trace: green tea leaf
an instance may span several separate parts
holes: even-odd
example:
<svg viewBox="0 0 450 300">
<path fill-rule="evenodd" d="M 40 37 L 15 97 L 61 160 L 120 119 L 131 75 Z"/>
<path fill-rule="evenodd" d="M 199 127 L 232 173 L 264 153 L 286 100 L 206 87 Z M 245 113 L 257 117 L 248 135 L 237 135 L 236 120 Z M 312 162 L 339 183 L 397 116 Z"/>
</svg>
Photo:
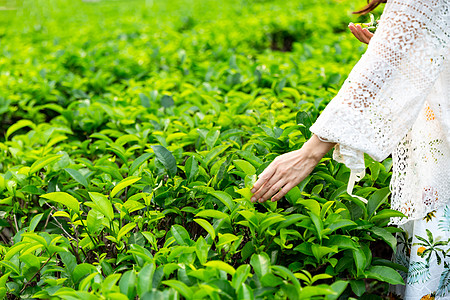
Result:
<svg viewBox="0 0 450 300">
<path fill-rule="evenodd" d="M 168 108 L 175 105 L 174 101 L 172 97 L 168 95 L 163 95 L 163 96 L 160 101 L 162 106 L 166 108 Z"/>
<path fill-rule="evenodd" d="M 227 244 L 229 244 L 239 239 L 236 235 L 227 233 L 225 234 L 223 234 L 219 233 L 219 240 L 216 245 L 217 247 L 221 247 Z"/>
<path fill-rule="evenodd" d="M 154 263 L 149 263 L 144 266 L 138 274 L 137 277 L 138 283 L 137 285 L 138 295 L 142 297 L 145 293 L 151 290 L 152 290 L 153 284 L 153 278 L 155 273 L 156 267 Z"/>
<path fill-rule="evenodd" d="M 311 212 L 317 216 L 320 216 L 320 204 L 315 200 L 301 200 L 299 203 L 303 205 L 308 208 Z"/>
<path fill-rule="evenodd" d="M 130 175 L 134 174 L 139 167 L 153 155 L 150 153 L 144 153 L 136 159 L 134 160 L 130 167 L 130 171 L 129 173 Z"/>
<path fill-rule="evenodd" d="M 364 274 L 364 270 L 366 263 L 366 257 L 364 251 L 360 248 L 355 249 L 357 250 L 352 251 L 355 264 L 357 269 L 357 275 Z"/>
<path fill-rule="evenodd" d="M 86 224 L 89 231 L 94 234 L 101 230 L 104 226 L 102 221 L 104 217 L 103 213 L 95 209 L 91 209 L 88 213 L 86 220 Z"/>
<path fill-rule="evenodd" d="M 220 211 L 214 210 L 203 210 L 201 211 L 194 216 L 197 217 L 207 217 L 219 219 L 229 219 L 229 217 L 227 214 Z"/>
<path fill-rule="evenodd" d="M 261 278 L 266 274 L 270 272 L 270 259 L 268 255 L 264 252 L 263 253 L 257 254 L 253 254 L 250 260 L 250 263 L 253 268 L 255 273 L 257 274 L 259 278 Z"/>
<path fill-rule="evenodd" d="M 205 139 L 205 141 L 207 145 L 209 150 L 211 150 L 215 145 L 219 137 L 220 133 L 220 131 L 218 130 L 210 130 L 206 136 Z"/>
<path fill-rule="evenodd" d="M 299 295 L 301 296 L 302 289 L 299 282 L 293 273 L 287 268 L 283 266 L 277 265 L 273 265 L 275 266 L 271 266 L 271 269 L 276 272 L 280 275 L 286 278 L 290 279 L 291 283 L 292 281 L 293 287 L 295 292 L 294 295 Z"/>
<path fill-rule="evenodd" d="M 124 273 L 121 278 L 119 282 L 119 286 L 121 293 L 126 295 L 129 299 L 134 299 L 136 295 L 136 284 L 137 284 L 135 271 L 133 270 L 129 270 Z"/>
<path fill-rule="evenodd" d="M 33 217 L 33 218 L 30 223 L 29 228 L 29 232 L 33 232 L 39 223 L 43 216 L 43 213 L 42 213 L 40 214 L 39 214 Z"/>
<path fill-rule="evenodd" d="M 139 97 L 141 101 L 141 105 L 146 108 L 150 108 L 150 100 L 145 94 L 141 93 L 140 92 Z"/>
<path fill-rule="evenodd" d="M 210 247 L 202 236 L 201 236 L 197 239 L 195 247 L 196 245 L 195 251 L 200 262 L 202 264 L 206 263 L 208 256 L 208 254 Z"/>
<path fill-rule="evenodd" d="M 382 239 L 393 249 L 394 253 L 396 252 L 397 239 L 388 231 L 386 229 L 374 226 L 375 227 L 370 228 L 369 230 L 376 236 Z"/>
<path fill-rule="evenodd" d="M 309 130 L 312 124 L 311 118 L 309 113 L 305 111 L 300 111 L 299 113 L 298 111 L 296 118 L 297 124 L 300 124 L 304 126 L 305 127 L 300 127 L 300 129 L 303 135 L 306 139 L 309 139 L 311 135 L 311 133 Z"/>
<path fill-rule="evenodd" d="M 361 280 L 353 280 L 349 282 L 353 292 L 359 297 L 361 297 L 366 291 L 365 281 Z"/>
<path fill-rule="evenodd" d="M 25 127 L 31 127 L 29 128 L 35 129 L 36 127 L 36 125 L 32 122 L 29 120 L 19 120 L 19 121 L 9 127 L 7 131 L 6 130 L 5 138 L 8 139 L 10 135 L 17 131 L 18 130 Z"/>
<path fill-rule="evenodd" d="M 19 275 L 21 274 L 20 270 L 18 266 L 12 262 L 11 261 L 3 260 L 4 261 L 0 261 L 0 265 L 1 265 L 12 272 L 17 273 L 15 274 Z"/>
<path fill-rule="evenodd" d="M 212 240 L 215 240 L 216 235 L 215 232 L 214 227 L 207 221 L 203 219 L 198 219 L 192 219 L 198 224 L 211 236 Z"/>
<path fill-rule="evenodd" d="M 40 196 L 40 197 L 56 202 L 60 203 L 66 206 L 74 211 L 74 212 L 79 213 L 79 204 L 78 200 L 69 194 L 64 192 L 52 192 L 54 193 L 50 193 L 43 195 Z"/>
<path fill-rule="evenodd" d="M 254 212 L 247 210 L 238 211 L 238 213 L 244 217 L 248 222 L 257 228 L 258 226 L 259 228 L 259 223 L 258 219 L 255 214 Z"/>
<path fill-rule="evenodd" d="M 353 226 L 354 226 L 358 225 L 354 222 L 350 220 L 346 219 L 342 219 L 332 223 L 328 226 L 328 229 L 330 229 L 330 233 L 331 233 L 341 228 Z"/>
<path fill-rule="evenodd" d="M 173 236 L 179 245 L 183 245 L 188 246 L 191 244 L 191 240 L 189 236 L 189 234 L 185 228 L 179 225 L 173 225 L 171 228 L 171 232 Z"/>
<path fill-rule="evenodd" d="M 131 222 L 122 227 L 119 231 L 117 235 L 117 240 L 120 241 L 122 237 L 128 233 L 131 230 L 136 227 L 136 223 L 132 222 Z"/>
<path fill-rule="evenodd" d="M 73 272 L 73 276 L 74 282 L 78 282 L 85 276 L 92 273 L 97 272 L 97 269 L 92 265 L 87 263 L 83 263 L 76 266 Z"/>
<path fill-rule="evenodd" d="M 114 144 L 108 148 L 106 149 L 111 151 L 115 154 L 121 159 L 124 164 L 128 166 L 128 161 L 127 156 L 124 149 L 121 146 Z"/>
<path fill-rule="evenodd" d="M 176 280 L 164 280 L 166 281 L 162 281 L 162 283 L 168 286 L 173 288 L 178 291 L 181 295 L 187 299 L 192 299 L 193 293 L 193 291 L 184 283 L 180 281 Z"/>
<path fill-rule="evenodd" d="M 386 201 L 390 193 L 390 191 L 389 187 L 385 187 L 381 189 L 380 189 L 373 193 L 371 197 L 368 200 L 367 209 L 369 217 L 369 218 L 373 216 L 376 210 L 380 205 Z"/>
<path fill-rule="evenodd" d="M 217 157 L 230 147 L 230 145 L 221 145 L 214 147 L 212 150 L 207 153 L 204 160 L 206 164 L 207 165 L 209 166 Z"/>
<path fill-rule="evenodd" d="M 199 169 L 198 162 L 194 156 L 188 158 L 185 165 L 185 171 L 188 178 L 190 180 L 194 179 L 194 178 L 197 174 Z"/>
<path fill-rule="evenodd" d="M 241 285 L 241 284 L 245 282 L 250 275 L 250 271 L 251 269 L 250 265 L 246 264 L 239 266 L 236 271 L 232 278 L 232 284 L 233 288 L 238 289 Z"/>
<path fill-rule="evenodd" d="M 375 222 L 390 219 L 388 218 L 398 217 L 396 218 L 402 217 L 406 217 L 404 214 L 396 210 L 389 209 L 385 209 L 383 210 L 378 212 L 377 214 L 373 215 L 370 221 Z"/>
<path fill-rule="evenodd" d="M 263 276 L 260 280 L 261 284 L 265 287 L 275 287 L 279 286 L 283 284 L 283 279 L 271 273 L 267 273 L 267 274 Z"/>
<path fill-rule="evenodd" d="M 113 189 L 110 194 L 111 199 L 112 198 L 120 191 L 126 187 L 129 186 L 138 181 L 142 178 L 141 177 L 131 176 L 129 177 L 128 177 L 119 182 Z"/>
<path fill-rule="evenodd" d="M 10 272 L 8 272 L 6 273 L 0 277 L 0 287 L 5 287 L 10 274 L 12 273 Z"/>
<path fill-rule="evenodd" d="M 88 183 L 85 177 L 77 170 L 69 168 L 65 168 L 64 170 L 69 173 L 70 176 L 76 181 L 82 185 L 86 188 L 88 188 Z"/>
<path fill-rule="evenodd" d="M 152 148 L 155 154 L 157 159 L 162 163 L 172 178 L 177 172 L 177 166 L 175 158 L 172 153 L 163 146 L 159 145 L 153 145 Z"/>
<path fill-rule="evenodd" d="M 365 274 L 367 278 L 371 278 L 383 281 L 394 285 L 398 284 L 402 285 L 406 285 L 405 284 L 400 274 L 395 270 L 389 267 L 385 266 L 373 266 L 369 268 L 369 270 L 365 272 Z"/>
<path fill-rule="evenodd" d="M 239 286 L 238 291 L 238 299 L 241 300 L 254 299 L 254 296 L 252 288 L 247 285 L 248 284 L 243 283 Z"/>
<path fill-rule="evenodd" d="M 225 192 L 219 191 L 215 191 L 210 193 L 212 195 L 216 198 L 220 200 L 230 211 L 232 211 L 234 207 L 234 204 L 231 196 Z"/>
<path fill-rule="evenodd" d="M 233 276 L 235 274 L 236 270 L 230 265 L 222 261 L 216 260 L 212 261 L 209 261 L 204 264 L 205 266 L 210 267 L 211 267 L 224 271 L 229 274 Z"/>
<path fill-rule="evenodd" d="M 250 163 L 244 160 L 240 160 L 238 159 L 233 161 L 234 165 L 240 170 L 247 174 L 248 175 L 252 175 L 256 174 L 256 170 L 254 166 Z"/>
<path fill-rule="evenodd" d="M 112 204 L 108 198 L 104 195 L 96 192 L 89 192 L 88 194 L 92 200 L 96 205 L 99 211 L 110 221 L 114 219 L 114 213 L 113 209 Z"/>
<path fill-rule="evenodd" d="M 16 254 L 24 249 L 24 248 L 29 247 L 29 242 L 24 242 L 22 241 L 12 246 L 6 253 L 4 257 L 5 260 L 8 261 Z"/>
<path fill-rule="evenodd" d="M 62 157 L 62 155 L 50 155 L 43 158 L 39 159 L 33 163 L 31 167 L 30 166 L 29 175 L 30 175 L 38 171 L 42 168 L 49 165 Z"/>
</svg>

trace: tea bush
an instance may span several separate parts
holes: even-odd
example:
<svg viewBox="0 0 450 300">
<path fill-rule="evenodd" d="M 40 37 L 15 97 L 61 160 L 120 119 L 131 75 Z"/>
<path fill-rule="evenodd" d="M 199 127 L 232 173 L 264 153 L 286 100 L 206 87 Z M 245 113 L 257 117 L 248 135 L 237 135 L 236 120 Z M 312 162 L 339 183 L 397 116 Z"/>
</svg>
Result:
<svg viewBox="0 0 450 300">
<path fill-rule="evenodd" d="M 346 30 L 347 23 L 356 19 L 350 12 L 358 7 L 350 1 L 273 1 L 229 0 L 113 1 L 26 0 L 1 2 L 0 56 L 0 227 L 0 295 L 9 299 L 288 299 L 374 299 L 386 296 L 387 284 L 399 284 L 403 281 L 397 270 L 406 271 L 377 248 L 395 250 L 397 228 L 388 226 L 389 218 L 402 215 L 388 207 L 391 158 L 379 164 L 366 156 L 367 174 L 355 189 L 356 194 L 368 198 L 368 205 L 345 193 L 350 170 L 332 160 L 330 152 L 306 179 L 276 203 L 253 204 L 249 200 L 256 177 L 277 155 L 300 148 L 310 136 L 309 127 L 337 90 L 364 49 Z"/>
</svg>

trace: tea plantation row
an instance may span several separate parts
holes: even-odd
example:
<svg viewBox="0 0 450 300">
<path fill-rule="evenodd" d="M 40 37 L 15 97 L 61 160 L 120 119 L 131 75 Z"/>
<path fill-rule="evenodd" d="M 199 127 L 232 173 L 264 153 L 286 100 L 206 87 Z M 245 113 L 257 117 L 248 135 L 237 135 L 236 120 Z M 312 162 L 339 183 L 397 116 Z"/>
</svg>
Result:
<svg viewBox="0 0 450 300">
<path fill-rule="evenodd" d="M 350 170 L 326 156 L 308 178 L 277 203 L 252 204 L 250 189 L 256 177 L 277 155 L 297 149 L 310 137 L 309 127 L 337 90 L 364 49 L 346 30 L 347 23 L 357 18 L 349 13 L 358 7 L 352 1 L 271 1 L 231 0 L 113 1 L 26 0 L 8 1 L 0 12 L 0 240 L 0 296 L 10 299 L 310 299 L 379 299 L 387 295 L 387 284 L 401 284 L 404 267 L 390 263 L 390 252 L 381 252 L 376 249 L 396 249 L 395 228 L 387 226 L 390 217 L 402 215 L 388 208 L 391 159 L 379 163 L 367 158 L 368 174 L 355 189 L 356 193 L 370 200 L 367 205 L 345 193 Z"/>
</svg>

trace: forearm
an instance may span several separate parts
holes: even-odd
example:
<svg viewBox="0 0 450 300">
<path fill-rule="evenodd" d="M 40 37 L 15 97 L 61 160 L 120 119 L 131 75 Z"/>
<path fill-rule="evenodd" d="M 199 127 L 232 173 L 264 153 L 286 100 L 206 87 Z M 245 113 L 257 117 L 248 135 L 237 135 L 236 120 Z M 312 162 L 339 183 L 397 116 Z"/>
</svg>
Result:
<svg viewBox="0 0 450 300">
<path fill-rule="evenodd" d="M 317 135 L 313 134 L 311 138 L 303 145 L 302 149 L 316 159 L 319 160 L 327 153 L 336 145 L 336 143 L 328 142 L 323 141 L 319 139 Z"/>
</svg>

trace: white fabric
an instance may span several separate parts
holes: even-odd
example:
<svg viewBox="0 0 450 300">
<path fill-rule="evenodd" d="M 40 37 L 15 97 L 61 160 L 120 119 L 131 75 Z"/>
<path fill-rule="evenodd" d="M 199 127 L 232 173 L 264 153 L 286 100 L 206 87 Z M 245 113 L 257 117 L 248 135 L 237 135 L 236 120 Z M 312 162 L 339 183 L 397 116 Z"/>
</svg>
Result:
<svg viewBox="0 0 450 300">
<path fill-rule="evenodd" d="M 450 7 L 449 0 L 388 0 L 376 32 L 371 40 L 366 52 L 355 66 L 337 95 L 329 104 L 310 129 L 315 134 L 329 141 L 338 143 L 334 153 L 334 159 L 344 163 L 355 173 L 364 169 L 364 152 L 380 162 L 392 153 L 395 165 L 408 164 L 407 172 L 395 169 L 391 183 L 393 208 L 400 210 L 407 198 L 409 209 L 402 211 L 411 219 L 422 217 L 428 209 L 422 200 L 422 192 L 413 191 L 417 183 L 410 180 L 415 172 L 427 174 L 443 174 L 447 179 L 436 183 L 440 195 L 449 195 L 450 186 L 448 185 L 449 169 L 444 165 L 437 163 L 420 164 L 416 159 L 426 159 L 418 152 L 433 149 L 432 142 L 427 136 L 421 141 L 417 139 L 418 146 L 408 147 L 409 155 L 407 159 L 400 154 L 408 142 L 408 134 L 416 123 L 427 102 L 434 112 L 436 129 L 441 140 L 441 152 L 449 161 L 448 145 L 450 141 L 450 62 Z M 433 208 L 449 201 L 449 197 L 439 197 Z M 394 219 L 395 224 L 402 221 Z"/>
<path fill-rule="evenodd" d="M 394 151 L 392 155 L 393 159 L 393 173 L 390 186 L 392 192 L 391 203 L 392 208 L 400 211 L 409 217 L 408 219 L 393 218 L 390 223 L 397 224 L 403 224 L 410 220 L 420 219 L 428 213 L 437 209 L 449 202 L 450 196 L 450 147 L 447 141 L 445 133 L 438 118 L 440 114 L 439 111 L 432 110 L 427 101 L 412 128 Z"/>
<path fill-rule="evenodd" d="M 347 188 L 347 193 L 351 196 L 359 199 L 365 203 L 367 204 L 368 202 L 368 200 L 364 198 L 353 194 L 353 192 L 354 184 L 360 180 L 365 176 L 365 171 L 364 169 L 361 173 L 357 173 L 353 170 L 352 170 L 349 178 L 349 182 Z"/>
</svg>

